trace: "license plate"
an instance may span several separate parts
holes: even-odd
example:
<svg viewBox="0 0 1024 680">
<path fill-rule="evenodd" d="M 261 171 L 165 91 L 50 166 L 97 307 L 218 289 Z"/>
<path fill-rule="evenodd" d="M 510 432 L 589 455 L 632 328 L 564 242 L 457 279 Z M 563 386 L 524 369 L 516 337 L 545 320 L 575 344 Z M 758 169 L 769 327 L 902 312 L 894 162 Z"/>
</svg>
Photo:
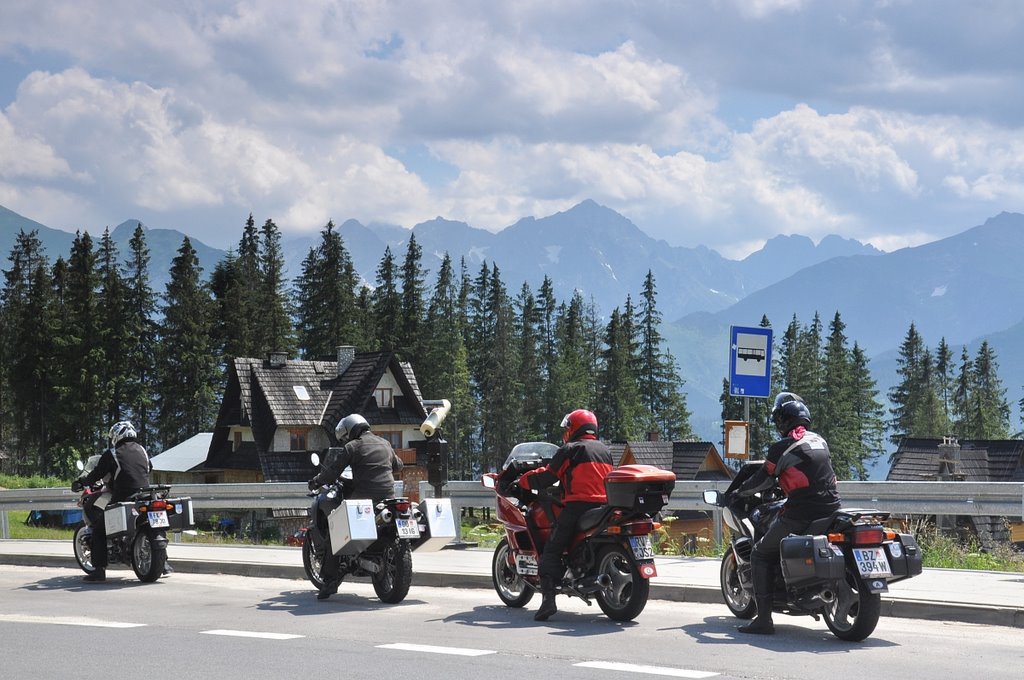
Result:
<svg viewBox="0 0 1024 680">
<path fill-rule="evenodd" d="M 519 555 L 516 559 L 516 568 L 518 573 L 522 575 L 534 576 L 538 574 L 538 565 L 537 558 L 532 555 Z"/>
<path fill-rule="evenodd" d="M 148 517 L 148 523 L 153 528 L 169 528 L 169 520 L 166 511 L 150 511 L 147 513 Z"/>
<path fill-rule="evenodd" d="M 629 541 L 635 557 L 638 560 L 654 559 L 654 551 L 649 536 L 645 535 L 643 536 L 630 536 Z"/>
<path fill-rule="evenodd" d="M 888 560 L 882 547 L 875 548 L 853 548 L 853 555 L 858 567 L 861 576 L 866 577 L 881 577 L 892 576 L 891 570 Z"/>
<path fill-rule="evenodd" d="M 415 520 L 409 519 L 397 519 L 396 524 L 398 532 L 398 536 L 401 538 L 417 538 L 420 536 L 420 532 L 418 524 Z"/>
</svg>

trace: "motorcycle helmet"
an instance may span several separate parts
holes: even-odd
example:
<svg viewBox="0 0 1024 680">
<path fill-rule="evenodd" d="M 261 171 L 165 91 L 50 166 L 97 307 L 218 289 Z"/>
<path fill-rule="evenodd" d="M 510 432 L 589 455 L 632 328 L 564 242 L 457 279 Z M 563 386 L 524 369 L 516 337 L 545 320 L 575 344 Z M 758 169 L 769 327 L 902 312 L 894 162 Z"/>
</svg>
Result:
<svg viewBox="0 0 1024 680">
<path fill-rule="evenodd" d="M 111 447 L 115 447 L 128 438 L 133 440 L 137 438 L 137 433 L 131 422 L 127 421 L 119 421 L 110 428 L 108 435 Z"/>
<path fill-rule="evenodd" d="M 801 425 L 805 427 L 809 426 L 811 421 L 810 411 L 800 396 L 790 392 L 782 392 L 777 395 L 774 404 L 772 414 L 772 421 L 780 435 L 785 437 L 795 428 Z"/>
<path fill-rule="evenodd" d="M 598 430 L 598 422 L 595 414 L 589 410 L 581 409 L 577 409 L 564 416 L 560 426 L 563 428 L 563 443 L 574 441 L 588 434 L 596 438 Z"/>
<path fill-rule="evenodd" d="M 364 432 L 369 430 L 370 426 L 364 417 L 357 413 L 353 413 L 344 417 L 339 422 L 335 430 L 335 434 L 338 440 L 341 444 L 345 444 L 350 440 L 358 437 Z"/>
</svg>

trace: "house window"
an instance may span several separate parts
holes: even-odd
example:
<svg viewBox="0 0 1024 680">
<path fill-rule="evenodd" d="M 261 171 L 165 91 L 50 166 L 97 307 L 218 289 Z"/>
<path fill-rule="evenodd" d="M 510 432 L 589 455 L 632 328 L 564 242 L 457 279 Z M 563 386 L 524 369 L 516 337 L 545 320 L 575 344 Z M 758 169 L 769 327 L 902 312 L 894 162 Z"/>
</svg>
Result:
<svg viewBox="0 0 1024 680">
<path fill-rule="evenodd" d="M 376 434 L 389 442 L 394 449 L 402 448 L 402 431 L 378 431 L 374 430 L 374 434 Z"/>
<path fill-rule="evenodd" d="M 307 450 L 307 430 L 292 429 L 289 430 L 290 436 L 290 451 L 303 451 Z"/>
<path fill-rule="evenodd" d="M 378 388 L 374 390 L 374 396 L 379 408 L 392 408 L 392 394 L 393 390 L 390 388 Z"/>
<path fill-rule="evenodd" d="M 233 432 L 233 451 L 237 451 L 241 447 L 243 438 L 242 437 L 242 432 L 237 430 Z"/>
</svg>

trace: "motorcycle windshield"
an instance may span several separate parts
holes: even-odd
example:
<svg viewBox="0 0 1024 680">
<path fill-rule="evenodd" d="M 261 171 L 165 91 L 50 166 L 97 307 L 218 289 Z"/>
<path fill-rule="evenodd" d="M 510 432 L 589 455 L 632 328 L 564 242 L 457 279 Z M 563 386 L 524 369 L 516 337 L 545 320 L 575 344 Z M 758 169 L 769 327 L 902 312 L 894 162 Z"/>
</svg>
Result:
<svg viewBox="0 0 1024 680">
<path fill-rule="evenodd" d="M 548 442 L 525 442 L 516 445 L 511 451 L 502 466 L 502 470 L 507 470 L 514 462 L 529 461 L 549 461 L 558 449 L 558 446 Z"/>
</svg>

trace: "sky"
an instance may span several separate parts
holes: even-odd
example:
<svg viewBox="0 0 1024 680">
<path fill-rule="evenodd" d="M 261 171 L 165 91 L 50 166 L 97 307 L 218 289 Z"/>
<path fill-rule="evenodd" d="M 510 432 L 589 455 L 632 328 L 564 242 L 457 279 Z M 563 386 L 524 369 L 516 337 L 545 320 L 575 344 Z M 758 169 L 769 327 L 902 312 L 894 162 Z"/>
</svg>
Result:
<svg viewBox="0 0 1024 680">
<path fill-rule="evenodd" d="M 648 234 L 676 246 L 707 246 L 730 258 L 742 258 L 778 234 L 847 236 L 889 251 L 959 233 L 1001 212 L 1024 212 L 1024 2 L 1006 1 L 701 0 L 325 1 L 4 0 L 0 5 L 0 205 L 53 228 L 95 231 L 135 218 L 152 228 L 174 228 L 217 248 L 236 246 L 247 216 L 275 221 L 285 238 L 318 233 L 329 220 L 412 226 L 439 216 L 496 232 L 524 217 L 552 215 L 589 198 L 623 214 Z"/>
</svg>

